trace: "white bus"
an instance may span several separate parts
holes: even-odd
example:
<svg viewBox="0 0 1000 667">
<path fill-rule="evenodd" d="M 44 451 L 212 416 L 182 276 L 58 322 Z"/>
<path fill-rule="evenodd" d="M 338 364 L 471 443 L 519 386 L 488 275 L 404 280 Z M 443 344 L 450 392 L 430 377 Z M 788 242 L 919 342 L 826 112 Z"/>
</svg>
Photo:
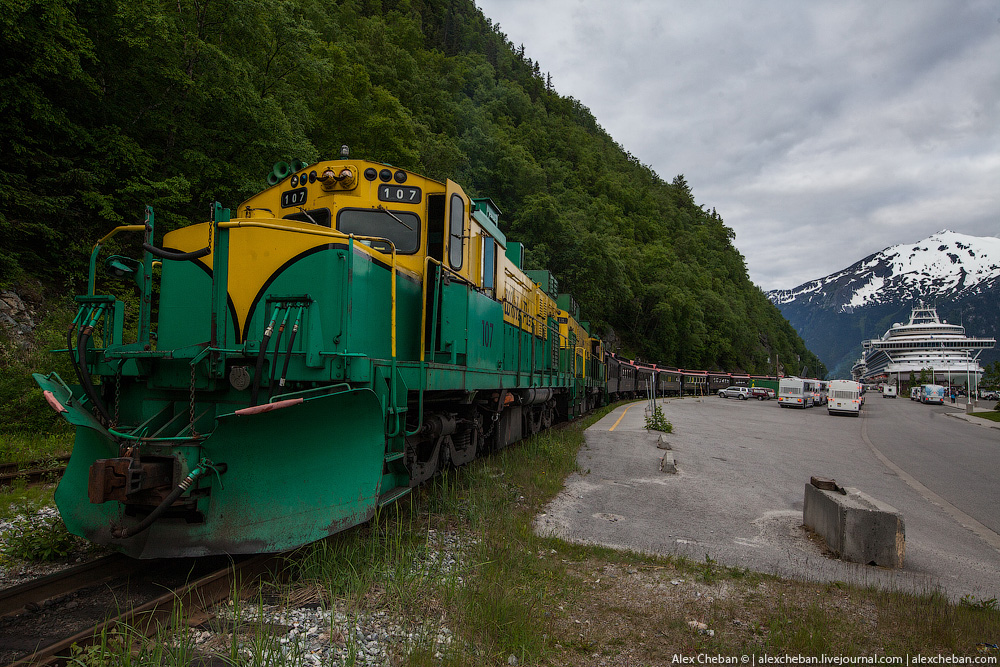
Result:
<svg viewBox="0 0 1000 667">
<path fill-rule="evenodd" d="M 861 386 L 858 382 L 847 380 L 831 380 L 828 389 L 827 406 L 829 414 L 841 413 L 859 416 L 862 402 L 861 393 Z"/>
<path fill-rule="evenodd" d="M 807 408 L 817 404 L 819 392 L 819 381 L 794 377 L 784 377 L 779 380 L 778 401 L 780 407 L 796 407 Z"/>
</svg>

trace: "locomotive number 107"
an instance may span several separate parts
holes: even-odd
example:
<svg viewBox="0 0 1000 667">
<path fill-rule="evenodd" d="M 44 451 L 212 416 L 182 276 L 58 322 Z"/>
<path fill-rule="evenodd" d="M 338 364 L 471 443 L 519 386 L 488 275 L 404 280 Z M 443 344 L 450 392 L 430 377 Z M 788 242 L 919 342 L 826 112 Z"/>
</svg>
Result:
<svg viewBox="0 0 1000 667">
<path fill-rule="evenodd" d="M 381 185 L 378 189 L 378 199 L 381 201 L 391 202 L 416 203 L 420 203 L 421 199 L 421 192 L 420 187 L 392 185 Z"/>
</svg>

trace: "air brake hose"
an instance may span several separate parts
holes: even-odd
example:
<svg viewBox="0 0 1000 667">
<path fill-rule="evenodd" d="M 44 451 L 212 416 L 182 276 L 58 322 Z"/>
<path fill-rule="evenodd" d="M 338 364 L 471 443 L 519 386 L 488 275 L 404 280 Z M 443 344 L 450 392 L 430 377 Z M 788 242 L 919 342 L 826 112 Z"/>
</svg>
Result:
<svg viewBox="0 0 1000 667">
<path fill-rule="evenodd" d="M 273 360 L 269 368 L 268 401 L 273 394 L 276 368 L 278 366 L 280 351 L 280 345 L 284 329 L 287 323 L 290 312 L 290 308 L 286 308 L 285 312 L 278 330 L 277 336 L 275 340 Z"/>
<path fill-rule="evenodd" d="M 123 527 L 115 528 L 112 532 L 113 539 L 126 539 L 132 537 L 145 530 L 157 519 L 198 479 L 213 469 L 210 463 L 206 465 L 200 464 L 192 470 L 188 474 L 154 510 L 139 523 L 129 528 Z M 218 472 L 224 472 L 223 464 L 217 464 Z"/>
<path fill-rule="evenodd" d="M 289 339 L 286 354 L 279 381 L 279 388 L 283 389 L 285 385 L 288 368 L 293 348 L 294 343 L 299 327 L 302 310 L 300 305 L 296 316 Z"/>
<path fill-rule="evenodd" d="M 143 247 L 146 251 L 159 258 L 168 260 L 179 261 L 183 261 L 197 259 L 204 257 L 211 253 L 211 248 L 207 246 L 199 250 L 185 253 L 168 251 L 158 248 L 147 242 L 143 242 Z"/>
<path fill-rule="evenodd" d="M 259 350 L 252 384 L 250 406 L 251 407 L 258 405 L 258 397 L 260 385 L 260 380 L 263 368 L 264 359 L 274 327 L 277 316 L 280 311 L 281 305 L 279 304 L 275 306 L 270 322 L 264 331 Z"/>
<path fill-rule="evenodd" d="M 77 325 L 76 319 L 74 320 L 67 333 L 67 345 L 70 361 L 82 389 L 85 385 L 77 357 L 74 355 L 73 338 L 73 333 Z"/>
<path fill-rule="evenodd" d="M 88 317 L 83 318 L 88 322 L 84 325 L 82 319 L 77 338 L 77 358 L 75 367 L 83 389 L 85 393 L 99 412 L 99 416 L 103 419 L 105 425 L 110 424 L 111 420 L 107 408 L 93 384 L 87 364 L 86 355 L 89 343 L 94 326 L 103 314 L 104 309 L 101 305 L 92 310 Z"/>
</svg>

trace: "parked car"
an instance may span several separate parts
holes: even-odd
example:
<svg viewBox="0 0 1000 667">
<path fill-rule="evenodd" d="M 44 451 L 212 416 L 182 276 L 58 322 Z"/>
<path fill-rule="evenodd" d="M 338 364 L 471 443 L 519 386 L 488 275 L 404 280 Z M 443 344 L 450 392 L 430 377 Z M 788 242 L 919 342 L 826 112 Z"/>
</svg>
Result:
<svg viewBox="0 0 1000 667">
<path fill-rule="evenodd" d="M 755 398 L 761 401 L 775 398 L 776 394 L 773 389 L 762 387 L 752 387 L 750 390 L 750 397 Z"/>
<path fill-rule="evenodd" d="M 741 400 L 748 400 L 750 396 L 750 388 L 742 386 L 731 386 L 717 392 L 719 396 L 725 398 L 737 398 Z"/>
</svg>

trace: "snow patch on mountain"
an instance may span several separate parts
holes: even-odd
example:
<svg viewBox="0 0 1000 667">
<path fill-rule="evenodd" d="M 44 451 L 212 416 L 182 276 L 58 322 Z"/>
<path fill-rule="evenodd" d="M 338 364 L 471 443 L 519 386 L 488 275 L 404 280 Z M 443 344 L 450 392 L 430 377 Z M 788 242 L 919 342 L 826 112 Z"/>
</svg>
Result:
<svg viewBox="0 0 1000 667">
<path fill-rule="evenodd" d="M 942 230 L 921 241 L 889 247 L 862 260 L 843 270 L 788 290 L 773 290 L 767 294 L 775 304 L 780 306 L 794 301 L 814 303 L 841 312 L 848 312 L 862 306 L 913 299 L 953 298 L 966 293 L 975 293 L 1000 275 L 1000 238 L 970 236 L 946 230 Z"/>
<path fill-rule="evenodd" d="M 851 301 L 845 306 L 856 307 L 861 306 L 874 299 L 879 292 L 885 285 L 885 280 L 883 277 L 872 275 L 864 286 L 855 291 Z"/>
</svg>

